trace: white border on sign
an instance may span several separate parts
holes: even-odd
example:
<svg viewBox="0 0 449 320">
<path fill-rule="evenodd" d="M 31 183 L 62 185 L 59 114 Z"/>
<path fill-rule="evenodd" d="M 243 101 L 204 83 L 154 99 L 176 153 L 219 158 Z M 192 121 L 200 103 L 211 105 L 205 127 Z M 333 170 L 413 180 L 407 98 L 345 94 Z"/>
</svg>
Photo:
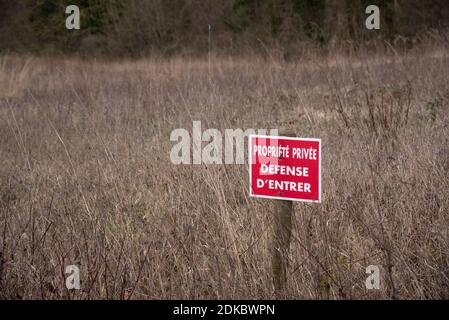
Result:
<svg viewBox="0 0 449 320">
<path fill-rule="evenodd" d="M 321 150 L 322 144 L 322 139 L 312 138 L 291 137 L 281 136 L 277 136 L 257 135 L 251 134 L 249 136 L 248 147 L 249 179 L 249 193 L 250 197 L 258 198 L 273 199 L 291 201 L 299 202 L 316 203 L 322 203 L 322 183 L 321 170 L 322 154 Z M 267 196 L 257 195 L 253 194 L 251 186 L 252 180 L 252 138 L 278 139 L 289 140 L 298 141 L 296 140 L 318 142 L 319 144 L 319 199 L 317 200 L 296 199 L 290 198 L 271 196 Z"/>
</svg>

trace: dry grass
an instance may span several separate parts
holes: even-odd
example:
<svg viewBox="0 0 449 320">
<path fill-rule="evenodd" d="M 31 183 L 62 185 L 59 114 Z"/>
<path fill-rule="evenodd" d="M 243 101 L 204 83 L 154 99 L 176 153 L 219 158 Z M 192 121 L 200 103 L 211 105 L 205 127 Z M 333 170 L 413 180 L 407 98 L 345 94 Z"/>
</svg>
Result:
<svg viewBox="0 0 449 320">
<path fill-rule="evenodd" d="M 36 71 L 36 69 L 31 67 L 33 60 L 32 58 L 19 58 L 11 56 L 0 56 L 0 98 L 9 98 L 16 97 L 22 94 L 25 89 L 30 85 L 31 78 Z"/>
<path fill-rule="evenodd" d="M 449 298 L 449 61 L 446 48 L 440 48 L 437 55 L 417 51 L 406 56 L 364 57 L 309 60 L 301 64 L 257 59 L 213 59 L 210 74 L 207 62 L 178 59 L 167 61 L 103 62 L 55 59 L 0 58 L 0 233 L 0 298 L 99 298 L 103 299 L 216 298 L 274 298 L 268 254 L 272 214 L 271 201 L 248 199 L 247 166 L 175 166 L 170 163 L 170 131 L 180 127 L 190 129 L 193 120 L 201 120 L 204 128 L 293 128 L 299 136 L 323 138 L 323 203 L 319 205 L 296 204 L 286 298 L 356 299 L 361 298 Z M 380 265 L 382 274 L 381 290 L 365 290 L 365 268 L 370 264 Z M 65 290 L 65 265 L 80 265 L 82 291 Z"/>
</svg>

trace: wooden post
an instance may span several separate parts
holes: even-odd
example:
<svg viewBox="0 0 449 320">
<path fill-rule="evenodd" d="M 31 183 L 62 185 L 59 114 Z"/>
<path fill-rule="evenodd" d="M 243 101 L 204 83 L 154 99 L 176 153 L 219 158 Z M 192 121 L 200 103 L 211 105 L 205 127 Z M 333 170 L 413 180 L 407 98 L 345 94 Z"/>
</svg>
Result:
<svg viewBox="0 0 449 320">
<path fill-rule="evenodd" d="M 288 256 L 291 238 L 292 228 L 293 206 L 293 201 L 274 200 L 274 205 L 275 207 L 274 214 L 273 237 L 272 242 L 272 272 L 274 285 L 277 295 L 283 291 L 287 278 Z"/>
<path fill-rule="evenodd" d="M 274 221 L 272 233 L 271 255 L 272 273 L 273 281 L 276 295 L 282 294 L 287 278 L 288 255 L 290 246 L 292 230 L 293 206 L 293 201 L 281 200 L 274 200 Z M 291 132 L 285 132 L 281 131 L 281 136 L 295 137 L 295 135 Z"/>
</svg>

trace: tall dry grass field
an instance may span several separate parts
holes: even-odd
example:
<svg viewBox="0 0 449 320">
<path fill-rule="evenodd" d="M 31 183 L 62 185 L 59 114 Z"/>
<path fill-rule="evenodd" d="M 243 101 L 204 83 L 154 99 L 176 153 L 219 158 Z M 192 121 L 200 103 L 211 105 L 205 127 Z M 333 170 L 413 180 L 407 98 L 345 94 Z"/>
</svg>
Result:
<svg viewBox="0 0 449 320">
<path fill-rule="evenodd" d="M 311 58 L 289 63 L 272 58 L 232 59 L 212 57 L 210 68 L 207 61 L 183 59 L 110 62 L 55 58 L 0 57 L 0 298 L 89 299 L 235 298 L 256 299 L 274 298 L 269 255 L 270 232 L 273 219 L 272 201 L 248 198 L 248 168 L 244 165 L 172 165 L 170 159 L 170 132 L 177 128 L 191 129 L 193 121 L 202 121 L 203 129 L 252 128 L 290 128 L 299 136 L 321 138 L 323 142 L 323 202 L 319 204 L 295 204 L 294 229 L 290 250 L 287 283 L 283 298 L 357 299 L 364 298 L 449 298 L 449 57 L 447 47 L 441 45 L 400 54 L 359 54 L 330 58 Z M 68 291 L 65 285 L 65 266 L 77 264 L 81 271 L 81 290 Z M 381 273 L 381 290 L 365 289 L 366 269 L 368 265 L 379 265 Z"/>
</svg>

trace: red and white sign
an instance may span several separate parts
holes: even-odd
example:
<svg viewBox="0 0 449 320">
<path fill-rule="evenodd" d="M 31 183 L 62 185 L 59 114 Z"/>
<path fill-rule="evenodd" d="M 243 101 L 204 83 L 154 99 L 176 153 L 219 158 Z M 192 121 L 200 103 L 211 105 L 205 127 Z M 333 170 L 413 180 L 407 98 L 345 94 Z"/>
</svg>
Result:
<svg viewBox="0 0 449 320">
<path fill-rule="evenodd" d="M 258 135 L 250 135 L 249 140 L 249 162 L 250 184 L 250 196 L 255 197 L 295 201 L 312 202 L 321 202 L 321 139 L 316 139 L 285 137 L 264 136 Z"/>
</svg>

